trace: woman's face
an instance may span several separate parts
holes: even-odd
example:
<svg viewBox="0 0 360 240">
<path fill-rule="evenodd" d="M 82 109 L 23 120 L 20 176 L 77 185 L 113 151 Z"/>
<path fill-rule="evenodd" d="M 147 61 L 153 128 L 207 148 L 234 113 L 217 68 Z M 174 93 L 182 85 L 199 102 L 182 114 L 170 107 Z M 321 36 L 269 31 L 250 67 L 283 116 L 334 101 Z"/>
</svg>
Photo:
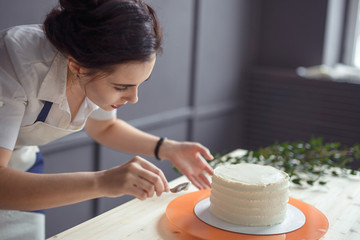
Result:
<svg viewBox="0 0 360 240">
<path fill-rule="evenodd" d="M 87 97 L 102 109 L 109 111 L 116 109 L 127 103 L 136 103 L 138 100 L 138 86 L 149 78 L 155 64 L 156 58 L 155 53 L 151 60 L 146 62 L 131 62 L 117 65 L 114 72 L 104 77 L 100 77 L 83 83 L 82 87 L 84 90 Z"/>
</svg>

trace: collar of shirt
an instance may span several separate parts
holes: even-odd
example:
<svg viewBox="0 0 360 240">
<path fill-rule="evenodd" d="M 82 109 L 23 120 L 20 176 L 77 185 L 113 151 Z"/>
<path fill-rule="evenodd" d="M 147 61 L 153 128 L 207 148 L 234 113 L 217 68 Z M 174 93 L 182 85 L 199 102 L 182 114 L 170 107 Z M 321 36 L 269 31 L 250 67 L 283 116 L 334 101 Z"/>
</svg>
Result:
<svg viewBox="0 0 360 240">
<path fill-rule="evenodd" d="M 40 100 L 49 101 L 60 105 L 64 109 L 68 107 L 66 99 L 66 91 L 67 69 L 67 65 L 66 58 L 59 52 L 58 52 L 51 66 L 40 87 L 38 93 L 37 98 Z"/>
<path fill-rule="evenodd" d="M 67 114 L 66 118 L 62 117 L 62 122 L 55 125 L 59 125 L 62 127 L 66 127 L 70 126 L 71 116 L 70 110 L 67 99 L 66 94 L 67 70 L 68 72 L 67 62 L 66 58 L 59 51 L 54 59 L 52 64 L 39 89 L 37 97 L 40 100 L 49 101 L 59 105 L 59 109 L 64 110 Z M 80 122 L 85 122 L 87 117 L 95 110 L 99 108 L 95 103 L 86 98 L 79 110 L 76 117 L 77 127 L 83 124 Z M 52 121 L 50 116 L 49 122 L 54 122 Z"/>
</svg>

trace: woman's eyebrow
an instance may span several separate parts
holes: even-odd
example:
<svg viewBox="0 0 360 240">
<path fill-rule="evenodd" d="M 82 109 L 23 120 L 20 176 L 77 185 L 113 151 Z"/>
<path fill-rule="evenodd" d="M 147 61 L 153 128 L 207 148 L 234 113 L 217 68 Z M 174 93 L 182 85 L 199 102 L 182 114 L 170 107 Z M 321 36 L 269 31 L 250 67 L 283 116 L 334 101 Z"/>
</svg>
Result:
<svg viewBox="0 0 360 240">
<path fill-rule="evenodd" d="M 125 86 L 129 87 L 136 86 L 135 84 L 123 84 L 115 83 L 111 83 L 115 86 Z"/>
<path fill-rule="evenodd" d="M 112 83 L 113 85 L 118 86 L 125 86 L 129 87 L 136 86 L 135 84 L 124 84 L 116 83 Z M 144 82 L 148 81 L 150 79 L 151 75 L 145 80 L 144 81 Z"/>
</svg>

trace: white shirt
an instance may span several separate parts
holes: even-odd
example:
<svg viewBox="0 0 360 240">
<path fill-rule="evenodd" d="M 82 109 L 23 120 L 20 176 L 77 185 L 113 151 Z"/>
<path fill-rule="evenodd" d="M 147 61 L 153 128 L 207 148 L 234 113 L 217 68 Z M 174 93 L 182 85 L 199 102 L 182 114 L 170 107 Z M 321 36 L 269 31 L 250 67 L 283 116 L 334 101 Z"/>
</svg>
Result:
<svg viewBox="0 0 360 240">
<path fill-rule="evenodd" d="M 66 57 L 61 54 L 46 38 L 41 25 L 26 25 L 11 28 L 0 32 L 0 147 L 6 148 L 12 150 L 14 149 L 19 132 L 20 127 L 33 124 L 41 110 L 45 101 L 49 101 L 54 103 L 45 122 L 56 127 L 67 129 L 76 129 L 83 125 L 87 118 L 89 117 L 99 120 L 104 120 L 109 119 L 116 115 L 116 110 L 112 111 L 106 111 L 101 109 L 86 97 L 73 121 L 71 123 L 71 115 L 66 96 L 67 62 Z"/>
</svg>

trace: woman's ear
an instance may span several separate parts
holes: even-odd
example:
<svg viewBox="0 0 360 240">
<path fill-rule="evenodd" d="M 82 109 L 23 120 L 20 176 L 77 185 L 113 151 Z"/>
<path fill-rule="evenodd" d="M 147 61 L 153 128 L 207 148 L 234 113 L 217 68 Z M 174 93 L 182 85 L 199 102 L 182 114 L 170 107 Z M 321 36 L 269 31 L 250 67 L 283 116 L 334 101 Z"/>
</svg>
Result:
<svg viewBox="0 0 360 240">
<path fill-rule="evenodd" d="M 74 75 L 77 75 L 81 73 L 81 68 L 80 66 L 72 56 L 68 56 L 67 61 L 69 69 Z"/>
</svg>

